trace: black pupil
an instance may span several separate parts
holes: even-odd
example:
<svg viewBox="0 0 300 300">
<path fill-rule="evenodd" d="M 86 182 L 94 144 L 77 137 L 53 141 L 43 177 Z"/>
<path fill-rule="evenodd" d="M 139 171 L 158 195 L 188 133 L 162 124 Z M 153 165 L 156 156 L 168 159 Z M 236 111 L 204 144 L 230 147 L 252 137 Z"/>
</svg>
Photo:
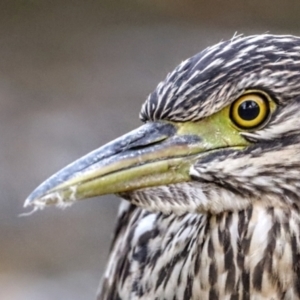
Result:
<svg viewBox="0 0 300 300">
<path fill-rule="evenodd" d="M 244 120 L 245 120 L 249 121 L 254 119 L 259 115 L 260 109 L 258 105 L 255 101 L 251 100 L 247 100 L 240 104 L 238 111 L 239 116 Z"/>
</svg>

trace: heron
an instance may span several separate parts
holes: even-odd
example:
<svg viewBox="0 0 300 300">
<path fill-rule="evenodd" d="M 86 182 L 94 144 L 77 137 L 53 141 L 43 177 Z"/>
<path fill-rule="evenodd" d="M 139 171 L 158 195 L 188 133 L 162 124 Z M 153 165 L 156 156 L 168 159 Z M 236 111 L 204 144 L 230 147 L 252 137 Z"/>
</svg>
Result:
<svg viewBox="0 0 300 300">
<path fill-rule="evenodd" d="M 107 266 L 98 295 L 98 300 L 119 299 L 209 300 L 222 299 L 300 299 L 300 38 L 295 36 L 263 34 L 248 36 L 239 36 L 207 48 L 192 57 L 185 60 L 166 77 L 148 97 L 140 111 L 141 126 L 79 159 L 61 170 L 43 183 L 26 199 L 25 206 L 32 206 L 36 211 L 49 205 L 66 206 L 79 200 L 107 194 L 116 194 L 122 198 Z"/>
</svg>

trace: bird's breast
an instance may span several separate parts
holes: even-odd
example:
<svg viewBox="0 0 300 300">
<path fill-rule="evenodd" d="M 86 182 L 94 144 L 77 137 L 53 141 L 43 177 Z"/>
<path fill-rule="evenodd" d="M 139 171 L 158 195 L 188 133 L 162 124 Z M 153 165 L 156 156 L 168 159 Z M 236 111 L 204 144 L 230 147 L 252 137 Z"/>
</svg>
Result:
<svg viewBox="0 0 300 300">
<path fill-rule="evenodd" d="M 272 208 L 252 207 L 247 210 L 234 213 L 225 213 L 214 215 L 187 214 L 180 216 L 150 213 L 134 206 L 128 206 L 127 217 L 121 216 L 124 226 L 119 231 L 119 235 L 115 240 L 103 285 L 100 299 L 233 299 L 300 299 L 300 268 L 297 260 L 300 256 L 299 214 L 293 211 L 285 212 Z"/>
</svg>

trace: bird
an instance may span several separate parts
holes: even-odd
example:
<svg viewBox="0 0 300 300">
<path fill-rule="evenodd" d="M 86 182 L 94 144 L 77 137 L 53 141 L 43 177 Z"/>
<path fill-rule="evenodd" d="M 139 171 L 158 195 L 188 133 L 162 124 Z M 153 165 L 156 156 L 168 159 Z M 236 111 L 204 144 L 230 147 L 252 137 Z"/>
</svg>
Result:
<svg viewBox="0 0 300 300">
<path fill-rule="evenodd" d="M 218 43 L 183 61 L 159 83 L 156 89 L 150 94 L 141 108 L 140 117 L 143 124 L 138 128 L 95 150 L 67 166 L 40 185 L 27 199 L 24 205 L 38 211 L 50 205 L 61 207 L 70 205 L 79 200 L 107 194 L 115 194 L 122 198 L 107 265 L 98 293 L 98 300 L 121 299 L 193 300 L 300 299 L 300 37 L 289 35 L 258 34 L 247 36 L 241 35 Z"/>
</svg>

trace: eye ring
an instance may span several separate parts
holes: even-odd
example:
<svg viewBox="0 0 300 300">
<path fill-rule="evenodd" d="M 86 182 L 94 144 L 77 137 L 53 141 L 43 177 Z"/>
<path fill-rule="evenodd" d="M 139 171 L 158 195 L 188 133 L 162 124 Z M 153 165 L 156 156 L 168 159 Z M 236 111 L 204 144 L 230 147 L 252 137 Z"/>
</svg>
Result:
<svg viewBox="0 0 300 300">
<path fill-rule="evenodd" d="M 240 128 L 245 129 L 252 129 L 257 127 L 261 125 L 265 122 L 268 117 L 270 113 L 270 107 L 269 102 L 266 96 L 258 93 L 251 93 L 243 95 L 239 98 L 231 105 L 230 110 L 230 117 L 234 124 Z"/>
</svg>

